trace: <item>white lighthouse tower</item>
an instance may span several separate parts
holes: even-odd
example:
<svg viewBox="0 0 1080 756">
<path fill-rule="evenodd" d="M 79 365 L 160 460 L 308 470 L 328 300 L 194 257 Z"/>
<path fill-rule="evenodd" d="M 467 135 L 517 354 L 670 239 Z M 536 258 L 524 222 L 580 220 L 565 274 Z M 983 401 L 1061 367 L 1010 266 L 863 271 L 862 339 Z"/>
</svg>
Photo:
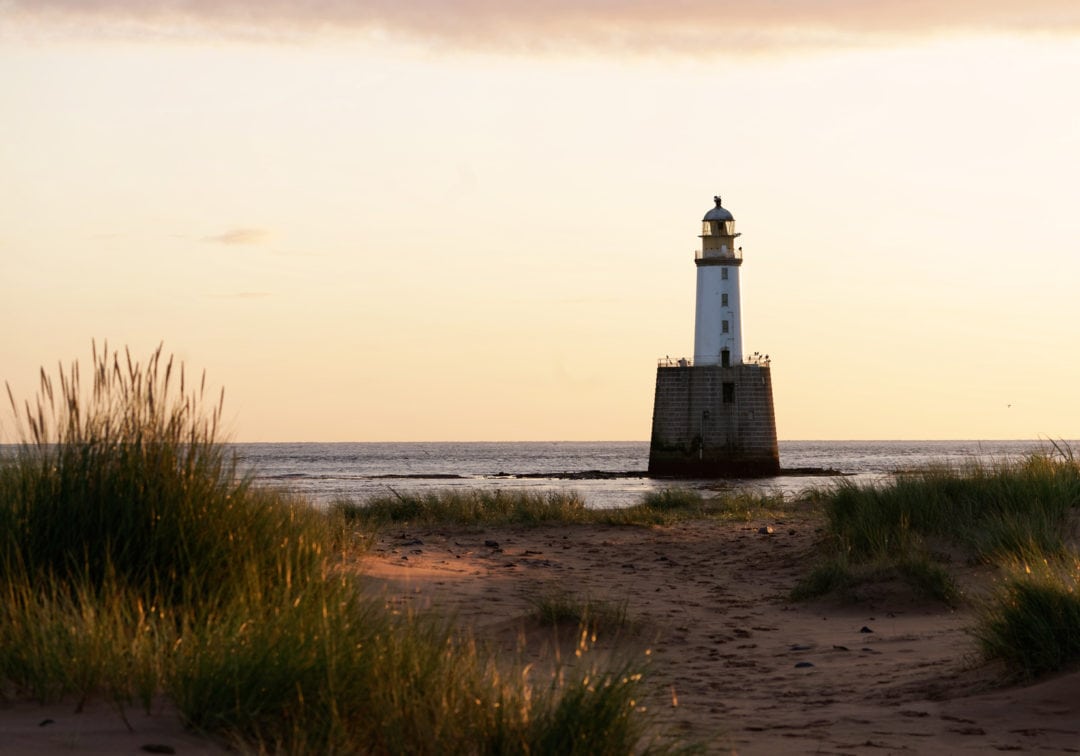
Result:
<svg viewBox="0 0 1080 756">
<path fill-rule="evenodd" d="M 718 365 L 725 367 L 742 362 L 739 272 L 742 261 L 741 248 L 735 248 L 735 239 L 741 234 L 735 233 L 735 222 L 731 213 L 721 205 L 721 196 L 715 196 L 715 207 L 708 211 L 702 220 L 702 249 L 696 254 L 697 278 L 694 356 L 695 366 Z"/>
</svg>

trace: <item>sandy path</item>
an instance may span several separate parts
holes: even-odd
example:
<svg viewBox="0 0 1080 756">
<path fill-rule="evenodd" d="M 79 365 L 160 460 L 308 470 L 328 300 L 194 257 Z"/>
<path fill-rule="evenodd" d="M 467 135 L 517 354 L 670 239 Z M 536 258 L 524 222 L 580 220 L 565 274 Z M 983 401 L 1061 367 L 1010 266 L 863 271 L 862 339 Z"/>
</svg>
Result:
<svg viewBox="0 0 1080 756">
<path fill-rule="evenodd" d="M 533 596 L 557 590 L 628 604 L 635 636 L 617 641 L 629 654 L 652 648 L 650 709 L 666 727 L 719 753 L 938 753 L 1008 751 L 1080 752 L 1080 675 L 1069 675 L 1026 688 L 994 688 L 995 671 L 976 660 L 970 611 L 917 603 L 885 593 L 849 608 L 831 604 L 791 604 L 785 597 L 809 563 L 814 535 L 812 520 L 802 518 L 772 525 L 774 534 L 759 534 L 764 522 L 728 524 L 703 522 L 651 529 L 595 526 L 462 529 L 399 528 L 385 531 L 364 563 L 373 589 L 402 604 L 453 611 L 481 637 L 506 638 L 506 627 L 523 623 Z"/>
</svg>

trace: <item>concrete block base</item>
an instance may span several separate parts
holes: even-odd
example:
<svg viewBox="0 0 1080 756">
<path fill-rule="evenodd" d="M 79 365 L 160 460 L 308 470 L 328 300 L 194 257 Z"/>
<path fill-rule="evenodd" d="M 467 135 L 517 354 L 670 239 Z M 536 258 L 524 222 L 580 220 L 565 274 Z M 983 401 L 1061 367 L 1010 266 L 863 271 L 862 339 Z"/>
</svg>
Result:
<svg viewBox="0 0 1080 756">
<path fill-rule="evenodd" d="M 740 364 L 732 366 L 679 366 L 658 368 L 648 471 L 653 474 L 681 477 L 765 477 L 778 474 L 780 469 L 772 391 L 770 366 L 757 364 Z"/>
</svg>

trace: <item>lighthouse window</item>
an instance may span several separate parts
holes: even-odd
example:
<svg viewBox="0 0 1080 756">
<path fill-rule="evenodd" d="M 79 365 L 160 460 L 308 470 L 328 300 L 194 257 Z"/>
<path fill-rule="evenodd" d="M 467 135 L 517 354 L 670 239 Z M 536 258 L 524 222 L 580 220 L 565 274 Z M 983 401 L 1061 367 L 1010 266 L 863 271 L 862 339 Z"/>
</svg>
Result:
<svg viewBox="0 0 1080 756">
<path fill-rule="evenodd" d="M 728 306 L 728 295 L 726 292 L 721 294 L 721 305 L 725 307 Z"/>
<path fill-rule="evenodd" d="M 723 320 L 722 323 L 722 333 L 729 333 L 729 321 L 727 320 Z"/>
<path fill-rule="evenodd" d="M 726 404 L 734 403 L 735 385 L 733 382 L 724 382 L 722 385 L 722 401 Z"/>
<path fill-rule="evenodd" d="M 727 267 L 723 267 L 722 269 L 721 267 L 721 279 L 723 280 L 727 280 L 728 278 L 728 271 Z"/>
</svg>

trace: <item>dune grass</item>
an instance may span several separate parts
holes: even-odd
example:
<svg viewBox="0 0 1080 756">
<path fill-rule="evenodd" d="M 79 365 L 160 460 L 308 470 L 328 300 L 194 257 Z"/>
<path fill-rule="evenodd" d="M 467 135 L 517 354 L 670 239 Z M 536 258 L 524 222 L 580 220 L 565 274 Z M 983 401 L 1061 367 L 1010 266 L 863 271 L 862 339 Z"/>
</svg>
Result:
<svg viewBox="0 0 1080 756">
<path fill-rule="evenodd" d="M 845 555 L 831 554 L 817 563 L 798 583 L 791 593 L 791 598 L 800 601 L 831 594 L 846 601 L 857 602 L 861 597 L 861 589 L 866 586 L 898 581 L 906 585 L 916 597 L 941 601 L 951 606 L 959 604 L 962 597 L 946 566 L 935 560 L 933 556 L 921 551 L 894 557 L 883 557 L 867 561 L 850 562 Z"/>
<path fill-rule="evenodd" d="M 34 579 L 46 576 L 96 587 L 110 580 L 147 600 L 199 602 L 226 598 L 244 587 L 238 565 L 265 574 L 308 578 L 319 573 L 324 558 L 321 547 L 328 539 L 328 520 L 284 495 L 253 489 L 217 439 L 222 399 L 207 407 L 203 380 L 191 391 L 182 367 L 163 360 L 160 348 L 142 366 L 129 356 L 94 351 L 91 384 L 84 388 L 77 363 L 54 379 L 42 371 L 36 404 L 25 403 L 21 413 L 11 399 L 23 440 L 12 463 L 0 466 L 0 570 Z"/>
<path fill-rule="evenodd" d="M 992 598 L 981 607 L 979 621 L 975 633 L 985 658 L 1001 659 L 1014 677 L 1024 679 L 1077 666 L 1080 661 L 1080 557 L 1074 556 L 1032 561 L 1014 560 L 1007 567 L 1006 577 Z"/>
<path fill-rule="evenodd" d="M 438 617 L 399 616 L 384 605 L 364 598 L 340 562 L 355 545 L 340 515 L 323 513 L 282 493 L 254 488 L 217 439 L 221 400 L 206 407 L 203 382 L 191 390 L 181 369 L 156 350 L 143 365 L 106 348 L 93 353 L 91 385 L 82 386 L 77 363 L 51 379 L 43 370 L 37 403 L 12 404 L 23 440 L 14 457 L 0 461 L 0 690 L 41 700 L 102 698 L 123 709 L 167 694 L 191 727 L 229 739 L 241 750 L 292 753 L 625 753 L 650 750 L 641 739 L 646 724 L 635 703 L 641 677 L 632 671 L 585 663 L 541 679 L 507 667 Z"/>
<path fill-rule="evenodd" d="M 955 604 L 962 599 L 947 567 L 953 558 L 999 566 L 1004 576 L 992 596 L 978 602 L 978 617 L 974 632 L 985 658 L 1003 661 L 1011 677 L 1028 678 L 1080 664 L 1080 558 L 1076 551 L 1076 526 L 1080 512 L 1080 464 L 1066 447 L 1054 446 L 1054 453 L 1035 454 L 1013 463 L 971 464 L 958 469 L 932 468 L 907 474 L 884 486 L 842 485 L 813 494 L 826 514 L 827 525 L 820 564 L 804 578 L 794 592 L 794 598 L 806 598 L 832 592 L 852 595 L 861 584 L 892 578 L 904 579 L 916 592 Z"/>
<path fill-rule="evenodd" d="M 955 603 L 959 594 L 940 555 L 945 550 L 958 550 L 965 560 L 996 563 L 1020 556 L 1037 558 L 1062 556 L 1068 551 L 1069 518 L 1080 502 L 1080 466 L 1068 455 L 1035 454 L 1015 463 L 970 464 L 958 469 L 936 467 L 905 474 L 887 485 L 860 485 L 845 483 L 813 494 L 825 513 L 827 525 L 823 560 L 796 590 L 796 596 L 805 597 L 851 586 L 868 577 L 891 569 L 921 592 Z"/>
<path fill-rule="evenodd" d="M 485 525 L 502 524 L 532 525 L 550 522 L 576 523 L 588 521 L 589 512 L 582 497 L 577 492 L 540 492 L 520 490 L 488 490 L 468 488 L 464 489 L 448 489 L 423 493 L 409 492 L 373 497 L 360 504 L 349 502 L 336 502 L 331 509 L 350 521 L 365 524 L 375 527 L 389 523 Z"/>
<path fill-rule="evenodd" d="M 678 487 L 667 487 L 654 491 L 650 491 L 643 496 L 641 502 L 636 506 L 644 510 L 652 510 L 658 512 L 703 512 L 705 508 L 705 499 L 699 491 Z"/>
<path fill-rule="evenodd" d="M 533 616 L 541 623 L 551 625 L 571 625 L 593 635 L 615 633 L 629 629 L 632 625 L 629 613 L 627 601 L 618 602 L 579 595 L 565 590 L 552 590 L 536 595 L 531 601 Z"/>
<path fill-rule="evenodd" d="M 178 636 L 174 628 L 156 608 L 149 607 L 130 592 L 108 582 L 96 587 L 57 580 L 31 580 L 9 577 L 0 583 L 0 679 L 20 694 L 45 703 L 73 696 L 78 711 L 90 697 L 99 696 L 120 709 L 135 702 L 148 708 L 161 685 L 164 660 Z"/>
<path fill-rule="evenodd" d="M 964 546 L 973 557 L 993 559 L 1032 548 L 1047 554 L 1061 554 L 1065 548 L 1065 523 L 1070 511 L 1080 503 L 1080 466 L 1073 459 L 1036 454 L 1014 463 L 970 464 L 957 471 L 942 466 L 904 475 L 886 486 L 839 485 L 827 499 L 826 513 L 829 529 L 853 557 L 860 558 L 904 552 L 933 536 Z"/>
<path fill-rule="evenodd" d="M 695 519 L 750 519 L 755 516 L 773 515 L 784 512 L 785 502 L 781 494 L 733 492 L 706 498 L 697 490 L 675 487 L 646 493 L 636 505 L 620 508 L 589 508 L 580 494 L 574 491 L 541 492 L 506 489 L 448 489 L 423 493 L 406 492 L 374 497 L 360 503 L 345 501 L 336 502 L 330 510 L 352 524 L 368 528 L 376 528 L 393 523 L 420 525 L 493 525 L 594 524 L 639 526 L 660 525 Z"/>
</svg>

